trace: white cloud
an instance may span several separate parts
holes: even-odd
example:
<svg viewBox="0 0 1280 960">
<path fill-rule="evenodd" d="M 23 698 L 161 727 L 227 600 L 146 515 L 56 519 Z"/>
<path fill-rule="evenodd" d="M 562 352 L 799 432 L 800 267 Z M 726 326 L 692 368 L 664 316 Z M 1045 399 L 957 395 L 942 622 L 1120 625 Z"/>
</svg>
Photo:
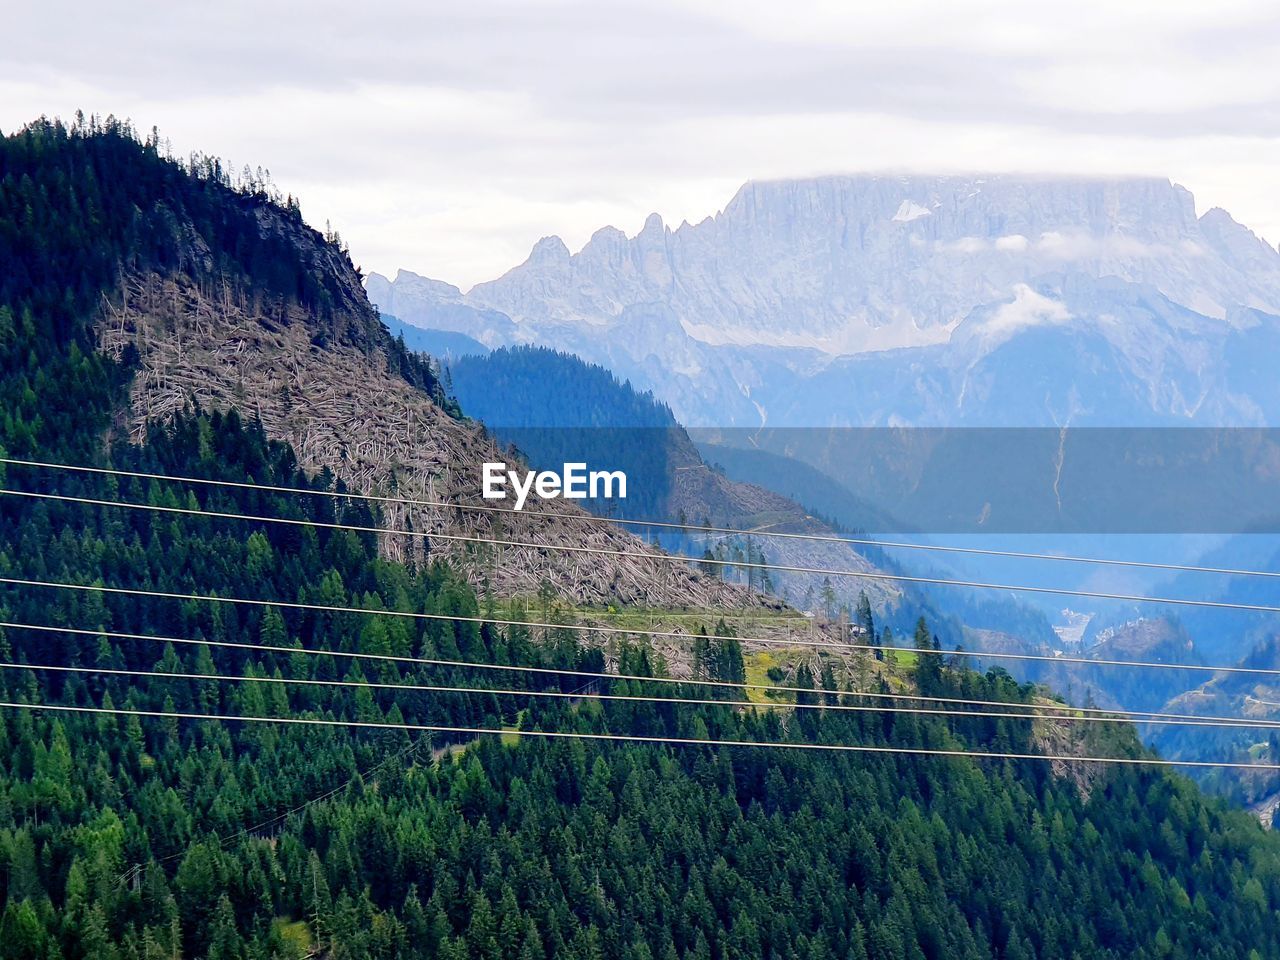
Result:
<svg viewBox="0 0 1280 960">
<path fill-rule="evenodd" d="M 1014 297 L 1012 301 L 997 308 L 983 323 L 982 330 L 984 337 L 1007 339 L 1015 333 L 1032 326 L 1052 325 L 1065 323 L 1071 319 L 1071 315 L 1064 304 L 1041 294 L 1025 284 L 1016 284 L 1013 290 Z"/>
<path fill-rule="evenodd" d="M 301 195 L 306 216 L 338 227 L 362 265 L 388 274 L 403 266 L 466 286 L 513 266 L 540 236 L 557 232 L 575 249 L 605 222 L 633 232 L 654 209 L 672 224 L 715 213 L 743 180 L 868 170 L 1048 172 L 1167 175 L 1194 190 L 1203 209 L 1218 204 L 1272 240 L 1280 238 L 1280 73 L 1272 68 L 1280 31 L 1280 11 L 1260 0 L 1219 3 L 1082 0 L 1067 9 L 1012 0 L 914 0 L 876 5 L 816 0 L 780 6 L 767 0 L 621 0 L 615 5 L 573 0 L 480 0 L 464 6 L 377 1 L 361 8 L 320 0 L 305 8 L 273 0 L 229 0 L 211 7 L 126 0 L 109 6 L 48 0 L 6 10 L 6 28 L 16 38 L 0 65 L 0 129 L 10 130 L 42 113 L 69 115 L 77 108 L 132 117 L 143 129 L 157 124 L 181 152 L 198 149 L 271 169 L 282 188 Z"/>
<path fill-rule="evenodd" d="M 969 236 L 937 245 L 944 252 L 971 254 L 989 251 L 1020 253 L 1029 250 L 1046 258 L 1068 262 L 1114 257 L 1124 259 L 1165 257 L 1177 253 L 1199 256 L 1205 251 L 1193 241 L 1185 241 L 1175 246 L 1167 244 L 1153 243 L 1122 235 L 1098 236 L 1082 232 L 1066 232 L 1050 231 L 1041 234 L 1034 242 L 1019 233 L 992 238 Z"/>
<path fill-rule="evenodd" d="M 1126 259 L 1137 258 L 1156 258 L 1168 256 L 1175 252 L 1175 248 L 1169 244 L 1153 243 L 1121 235 L 1096 236 L 1080 232 L 1064 233 L 1054 231 L 1041 234 L 1033 246 L 1035 251 L 1049 257 L 1066 261 L 1073 261 L 1113 257 Z"/>
<path fill-rule="evenodd" d="M 987 239 L 974 236 L 966 236 L 942 245 L 943 250 L 963 254 L 968 254 L 981 252 L 990 248 L 991 242 Z"/>
</svg>

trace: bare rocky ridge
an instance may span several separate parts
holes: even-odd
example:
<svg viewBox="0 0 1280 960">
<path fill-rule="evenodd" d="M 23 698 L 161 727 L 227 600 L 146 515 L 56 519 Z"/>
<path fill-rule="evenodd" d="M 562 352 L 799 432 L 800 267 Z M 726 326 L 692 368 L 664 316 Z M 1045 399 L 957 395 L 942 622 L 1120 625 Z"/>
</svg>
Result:
<svg viewBox="0 0 1280 960">
<path fill-rule="evenodd" d="M 131 389 L 130 435 L 140 440 L 147 420 L 168 418 L 194 402 L 206 409 L 234 407 L 261 420 L 270 437 L 291 444 L 305 468 L 330 470 L 354 491 L 452 503 L 479 502 L 481 463 L 504 458 L 479 427 L 451 418 L 417 388 L 388 371 L 385 352 L 335 339 L 316 345 L 316 320 L 296 306 L 258 303 L 226 286 L 218 291 L 203 290 L 183 275 L 130 277 L 116 302 L 106 305 L 98 329 L 100 348 L 116 356 L 133 344 L 142 362 Z M 487 580 L 502 594 L 534 593 L 546 578 L 561 596 L 578 603 L 615 603 L 667 607 L 778 607 L 779 603 L 657 557 L 658 551 L 610 525 L 592 521 L 569 503 L 529 502 L 524 516 L 471 513 L 445 507 L 387 505 L 383 513 L 388 529 L 585 547 L 629 553 L 621 557 L 431 540 L 431 551 L 457 561 L 475 583 Z M 386 535 L 383 540 L 387 556 L 400 559 L 421 546 L 421 537 Z M 340 329 L 358 303 L 337 308 L 331 326 Z"/>
<path fill-rule="evenodd" d="M 806 347 L 834 355 L 946 341 L 949 328 L 994 295 L 1046 273 L 1071 269 L 1152 285 L 1174 301 L 1219 319 L 1234 305 L 1280 311 L 1280 255 L 1219 209 L 1199 220 L 1189 191 L 1157 178 L 1053 180 L 995 175 L 986 177 L 856 176 L 746 183 L 718 216 L 671 230 L 654 214 L 633 238 L 610 226 L 600 230 L 573 256 L 557 237 L 540 241 L 525 263 L 467 293 L 469 305 L 502 312 L 518 323 L 554 321 L 602 325 L 616 320 L 625 304 L 668 302 L 689 334 L 704 342 Z"/>
</svg>

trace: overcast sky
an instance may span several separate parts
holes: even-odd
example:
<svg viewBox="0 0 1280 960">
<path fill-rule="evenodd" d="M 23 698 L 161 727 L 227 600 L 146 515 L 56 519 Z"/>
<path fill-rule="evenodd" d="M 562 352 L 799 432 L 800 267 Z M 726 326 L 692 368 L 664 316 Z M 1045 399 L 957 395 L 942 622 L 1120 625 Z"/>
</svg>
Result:
<svg viewBox="0 0 1280 960">
<path fill-rule="evenodd" d="M 1280 234 L 1280 5 L 1266 0 L 1074 0 L 1070 5 L 1007 0 L 749 0 L 612 2 L 608 0 L 484 0 L 351 3 L 226 0 L 212 4 L 40 1 L 10 5 L 0 74 L 0 129 L 8 131 L 41 114 L 114 113 L 168 136 L 179 154 L 196 149 L 270 169 L 279 187 L 301 196 L 305 216 L 318 227 L 331 220 L 364 268 L 392 274 L 400 266 L 466 287 L 521 262 L 536 239 L 555 232 L 576 250 L 598 226 L 613 224 L 633 235 L 652 210 L 673 225 L 717 212 L 744 180 L 858 171 L 1141 173 L 1171 177 L 1194 191 L 1200 210 L 1219 205 L 1275 243 Z"/>
</svg>

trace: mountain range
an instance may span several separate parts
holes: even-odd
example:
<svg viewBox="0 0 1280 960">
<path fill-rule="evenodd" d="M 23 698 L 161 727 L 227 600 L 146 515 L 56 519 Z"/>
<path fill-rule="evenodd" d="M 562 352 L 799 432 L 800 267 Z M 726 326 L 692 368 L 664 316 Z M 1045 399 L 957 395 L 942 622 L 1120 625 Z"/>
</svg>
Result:
<svg viewBox="0 0 1280 960">
<path fill-rule="evenodd" d="M 1197 216 L 1193 196 L 1183 187 L 1161 179 L 1073 180 L 1012 177 L 851 177 L 746 183 L 718 215 L 671 230 L 654 214 L 632 238 L 612 226 L 601 229 L 575 254 L 557 236 L 539 240 L 524 263 L 467 291 L 402 270 L 393 280 L 372 273 L 365 287 L 378 308 L 418 327 L 466 334 L 489 347 L 529 342 L 571 351 L 657 393 L 688 427 L 768 426 L 1265 424 L 1278 407 L 1274 379 L 1257 359 L 1280 344 L 1280 253 L 1219 208 Z"/>
</svg>

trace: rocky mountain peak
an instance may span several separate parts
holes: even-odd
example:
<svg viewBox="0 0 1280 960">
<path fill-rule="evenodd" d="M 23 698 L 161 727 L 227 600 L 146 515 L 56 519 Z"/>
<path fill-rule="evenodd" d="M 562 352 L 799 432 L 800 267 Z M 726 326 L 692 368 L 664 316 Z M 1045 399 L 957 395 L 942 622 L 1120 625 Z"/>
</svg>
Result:
<svg viewBox="0 0 1280 960">
<path fill-rule="evenodd" d="M 548 236 L 540 239 L 534 246 L 526 262 L 527 265 L 548 263 L 557 264 L 569 259 L 570 251 L 561 238 L 557 236 Z"/>
<path fill-rule="evenodd" d="M 658 213 L 654 212 L 649 214 L 645 221 L 642 229 L 638 235 L 638 238 L 642 237 L 647 238 L 659 238 L 665 236 L 667 231 L 662 218 Z"/>
<path fill-rule="evenodd" d="M 469 294 L 474 305 L 506 313 L 517 322 L 528 319 L 603 325 L 616 321 L 629 305 L 665 302 L 691 337 L 704 343 L 804 347 L 835 356 L 944 342 L 955 325 L 978 306 L 1002 298 L 1043 275 L 1073 272 L 1150 284 L 1174 301 L 1219 319 L 1237 304 L 1280 310 L 1280 256 L 1228 217 L 1197 217 L 1192 194 L 1162 178 L 1087 179 L 999 176 L 856 176 L 747 182 L 716 217 L 671 232 L 654 213 L 632 239 L 612 227 L 599 231 L 579 254 L 573 256 L 556 237 L 540 241 L 526 263 Z"/>
</svg>

